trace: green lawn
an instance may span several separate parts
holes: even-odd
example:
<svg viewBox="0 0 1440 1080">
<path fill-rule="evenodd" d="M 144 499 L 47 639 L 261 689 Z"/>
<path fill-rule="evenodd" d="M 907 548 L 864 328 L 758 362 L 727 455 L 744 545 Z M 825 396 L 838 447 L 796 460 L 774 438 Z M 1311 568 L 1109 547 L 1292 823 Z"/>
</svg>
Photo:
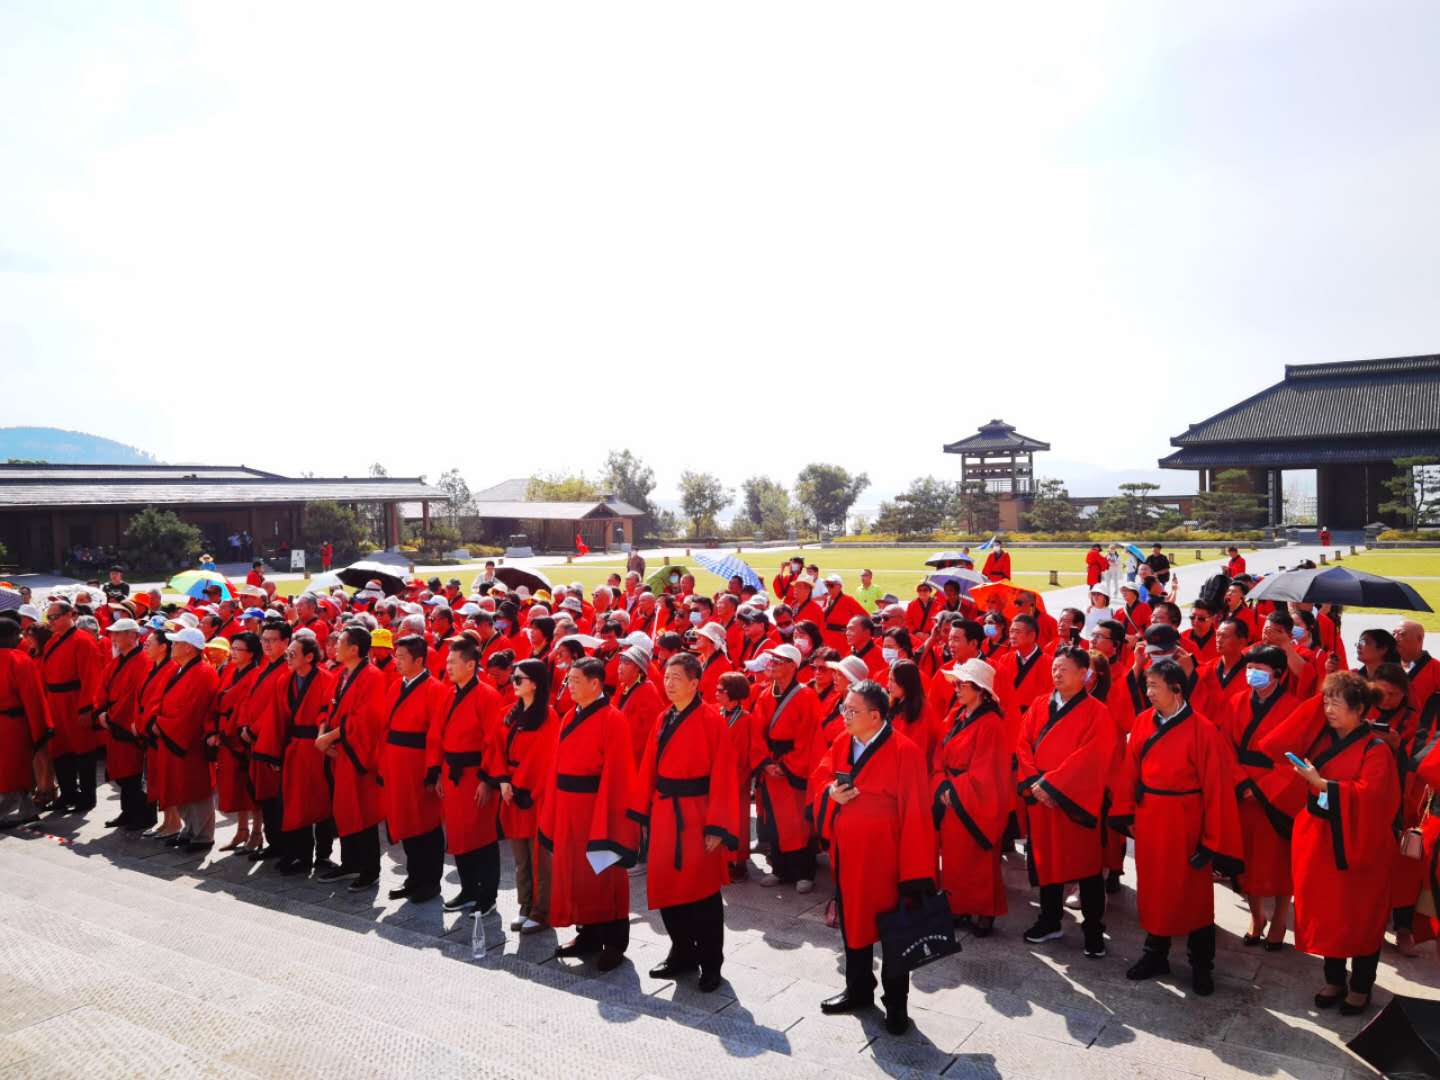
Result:
<svg viewBox="0 0 1440 1080">
<path fill-rule="evenodd" d="M 1429 630 L 1440 630 L 1440 549 L 1396 549 L 1370 552 L 1343 558 L 1342 566 L 1408 581 L 1436 611 L 1428 613 L 1416 613 L 1414 618 Z M 1367 612 L 1375 609 L 1353 608 L 1357 612 Z"/>
</svg>

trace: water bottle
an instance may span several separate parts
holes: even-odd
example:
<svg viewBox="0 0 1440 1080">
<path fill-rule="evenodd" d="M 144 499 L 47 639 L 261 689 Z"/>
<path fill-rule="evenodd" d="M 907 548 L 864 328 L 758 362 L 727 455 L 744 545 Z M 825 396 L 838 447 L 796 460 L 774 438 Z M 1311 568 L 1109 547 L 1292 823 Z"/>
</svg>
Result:
<svg viewBox="0 0 1440 1080">
<path fill-rule="evenodd" d="M 487 942 L 483 916 L 477 910 L 473 916 L 472 943 L 472 959 L 478 960 L 483 958 L 486 951 Z"/>
</svg>

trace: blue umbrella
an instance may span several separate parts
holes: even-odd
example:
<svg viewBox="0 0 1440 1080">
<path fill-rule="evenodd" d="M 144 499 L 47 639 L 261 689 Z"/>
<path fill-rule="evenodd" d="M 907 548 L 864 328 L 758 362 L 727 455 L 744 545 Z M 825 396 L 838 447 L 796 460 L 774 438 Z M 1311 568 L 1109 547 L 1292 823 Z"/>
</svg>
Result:
<svg viewBox="0 0 1440 1080">
<path fill-rule="evenodd" d="M 1139 562 L 1144 562 L 1148 556 L 1134 543 L 1126 543 L 1125 550 L 1135 558 Z"/>
<path fill-rule="evenodd" d="M 704 569 L 725 580 L 738 575 L 743 583 L 759 591 L 763 591 L 764 583 L 751 567 L 732 553 L 723 557 L 704 552 L 695 552 L 692 557 Z"/>
</svg>

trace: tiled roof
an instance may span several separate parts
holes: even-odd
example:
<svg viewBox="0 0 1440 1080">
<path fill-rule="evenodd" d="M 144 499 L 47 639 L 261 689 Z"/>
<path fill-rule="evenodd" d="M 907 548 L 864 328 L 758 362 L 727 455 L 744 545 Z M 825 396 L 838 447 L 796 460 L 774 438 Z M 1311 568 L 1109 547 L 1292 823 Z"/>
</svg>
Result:
<svg viewBox="0 0 1440 1080">
<path fill-rule="evenodd" d="M 276 478 L 275 474 L 243 466 L 96 464 L 47 464 L 0 464 L 0 484 L 14 479 L 72 481 L 82 480 L 113 481 L 130 479 L 142 481 L 193 478 L 202 480 Z"/>
<path fill-rule="evenodd" d="M 1440 432 L 1430 437 L 1423 436 L 1373 439 L 1322 439 L 1189 445 L 1182 447 L 1158 462 L 1161 468 L 1188 469 L 1244 467 L 1263 468 L 1310 468 L 1334 464 L 1388 463 L 1400 458 L 1424 456 L 1440 456 Z"/>
<path fill-rule="evenodd" d="M 213 478 L 197 481 L 177 481 L 167 477 L 142 480 L 126 477 L 102 483 L 88 478 L 69 481 L 54 479 L 13 479 L 0 470 L 0 508 L 202 504 L 299 503 L 319 500 L 354 501 L 427 500 L 441 504 L 449 497 L 443 490 L 424 484 L 417 478 L 353 478 L 295 479 L 275 477 L 264 479 Z"/>
<path fill-rule="evenodd" d="M 514 502 L 525 501 L 529 485 L 529 478 L 517 478 L 507 480 L 486 489 L 472 493 L 472 499 L 477 502 Z"/>
<path fill-rule="evenodd" d="M 579 502 L 502 501 L 487 500 L 475 502 L 474 516 L 484 519 L 543 520 L 578 520 L 591 516 L 639 517 L 643 512 L 618 500 L 607 501 Z"/>
<path fill-rule="evenodd" d="M 1050 451 L 1050 445 L 1017 433 L 1014 427 L 998 419 L 994 419 L 982 426 L 975 435 L 944 445 L 943 450 L 947 453 L 1003 452 L 1012 451 Z"/>
<path fill-rule="evenodd" d="M 1339 438 L 1372 439 L 1377 436 L 1440 435 L 1440 354 L 1342 363 L 1286 366 L 1284 380 L 1191 427 L 1170 442 L 1177 447 L 1253 441 L 1334 439 Z"/>
</svg>

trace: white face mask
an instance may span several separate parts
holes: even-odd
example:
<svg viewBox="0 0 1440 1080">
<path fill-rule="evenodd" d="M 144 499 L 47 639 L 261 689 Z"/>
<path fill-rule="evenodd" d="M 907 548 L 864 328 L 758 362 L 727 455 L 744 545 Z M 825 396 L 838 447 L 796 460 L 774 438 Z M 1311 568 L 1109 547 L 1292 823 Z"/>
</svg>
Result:
<svg viewBox="0 0 1440 1080">
<path fill-rule="evenodd" d="M 900 657 L 899 649 L 889 648 L 885 648 L 881 650 L 883 658 L 887 664 L 893 665 Z"/>
<path fill-rule="evenodd" d="M 813 649 L 813 645 L 809 638 L 803 636 L 794 640 L 794 643 L 802 655 L 809 655 Z"/>
</svg>

